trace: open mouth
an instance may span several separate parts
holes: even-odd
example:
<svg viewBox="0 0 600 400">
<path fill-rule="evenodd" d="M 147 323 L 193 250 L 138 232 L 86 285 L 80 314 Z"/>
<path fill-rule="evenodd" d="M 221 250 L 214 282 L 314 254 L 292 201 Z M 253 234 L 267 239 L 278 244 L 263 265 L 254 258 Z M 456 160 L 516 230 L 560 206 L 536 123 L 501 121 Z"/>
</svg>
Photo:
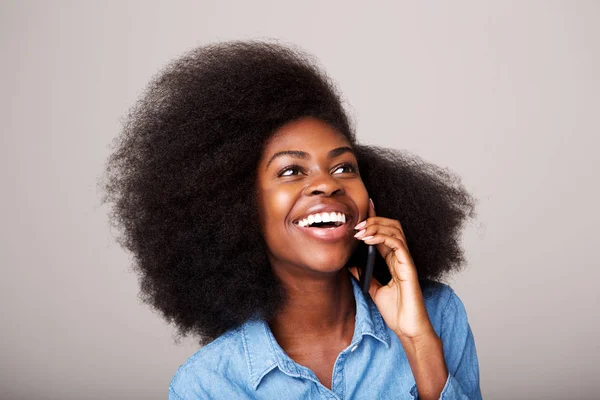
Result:
<svg viewBox="0 0 600 400">
<path fill-rule="evenodd" d="M 345 214 L 338 212 L 323 212 L 311 214 L 304 218 L 295 222 L 298 226 L 302 227 L 317 228 L 335 228 L 340 226 L 346 223 L 347 218 Z"/>
<path fill-rule="evenodd" d="M 352 237 L 353 231 L 351 226 L 352 218 L 351 216 L 342 212 L 333 211 L 329 212 L 325 211 L 311 214 L 296 221 L 294 223 L 300 230 L 304 234 L 312 238 L 321 242 L 327 242 L 332 243 L 341 240 L 345 241 Z"/>
</svg>

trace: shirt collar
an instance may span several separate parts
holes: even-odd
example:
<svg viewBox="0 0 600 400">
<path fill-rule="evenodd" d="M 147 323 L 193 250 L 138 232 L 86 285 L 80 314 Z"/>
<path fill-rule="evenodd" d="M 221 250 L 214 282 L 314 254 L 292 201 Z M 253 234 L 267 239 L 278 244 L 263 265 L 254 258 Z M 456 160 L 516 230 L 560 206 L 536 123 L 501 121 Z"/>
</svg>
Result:
<svg viewBox="0 0 600 400">
<path fill-rule="evenodd" d="M 266 321 L 259 319 L 252 319 L 242 325 L 241 333 L 249 374 L 249 384 L 256 391 L 263 377 L 269 372 L 276 367 L 288 375 L 315 380 L 314 374 L 309 374 L 306 369 L 295 363 L 280 347 L 272 333 Z M 378 309 L 369 296 L 365 297 L 362 293 L 358 284 L 354 278 L 350 277 L 353 285 L 353 289 L 356 305 L 355 328 L 352 341 L 349 347 L 352 347 L 362 340 L 363 336 L 368 335 L 373 337 L 381 342 L 388 348 L 390 347 L 390 336 L 386 325 Z"/>
</svg>

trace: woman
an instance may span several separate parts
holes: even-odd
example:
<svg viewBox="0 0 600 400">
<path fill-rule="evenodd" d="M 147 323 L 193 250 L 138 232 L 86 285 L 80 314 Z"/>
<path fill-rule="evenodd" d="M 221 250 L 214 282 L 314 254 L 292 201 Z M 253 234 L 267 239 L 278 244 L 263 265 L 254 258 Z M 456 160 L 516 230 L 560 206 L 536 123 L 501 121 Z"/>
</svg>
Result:
<svg viewBox="0 0 600 400">
<path fill-rule="evenodd" d="M 334 86 L 307 55 L 288 47 L 266 42 L 228 42 L 198 48 L 173 63 L 155 79 L 131 112 L 107 166 L 106 200 L 113 203 L 112 221 L 123 230 L 119 241 L 134 254 L 144 300 L 155 308 L 184 335 L 194 334 L 204 346 L 176 371 L 169 390 L 170 399 L 222 398 L 297 399 L 480 398 L 478 363 L 473 337 L 462 303 L 449 286 L 435 281 L 464 263 L 458 235 L 465 220 L 473 215 L 473 201 L 455 176 L 420 159 L 395 151 L 358 144 Z M 365 263 L 367 245 L 376 245 L 378 254 L 368 296 L 362 293 L 356 280 Z"/>
</svg>

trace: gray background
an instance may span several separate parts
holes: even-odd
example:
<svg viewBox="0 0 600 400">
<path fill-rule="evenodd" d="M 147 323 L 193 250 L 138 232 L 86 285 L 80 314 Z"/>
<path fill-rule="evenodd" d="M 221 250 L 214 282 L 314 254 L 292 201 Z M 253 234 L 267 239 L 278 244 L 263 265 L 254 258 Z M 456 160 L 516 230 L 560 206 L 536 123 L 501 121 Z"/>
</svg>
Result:
<svg viewBox="0 0 600 400">
<path fill-rule="evenodd" d="M 479 198 L 478 219 L 466 227 L 464 238 L 469 264 L 465 271 L 449 281 L 466 305 L 478 348 L 483 395 L 488 399 L 526 399 L 599 398 L 598 250 L 599 188 L 600 3 L 596 1 L 479 1 L 427 2 L 271 1 L 3 1 L 0 10 L 1 241 L 0 256 L 0 399 L 165 399 L 172 374 L 197 348 L 191 339 L 175 345 L 172 329 L 138 299 L 137 277 L 130 270 L 130 256 L 115 243 L 97 187 L 112 138 L 120 131 L 120 120 L 152 76 L 170 60 L 197 45 L 218 40 L 275 37 L 300 46 L 316 56 L 342 90 L 362 141 L 410 150 L 461 175 L 465 186 Z"/>
</svg>

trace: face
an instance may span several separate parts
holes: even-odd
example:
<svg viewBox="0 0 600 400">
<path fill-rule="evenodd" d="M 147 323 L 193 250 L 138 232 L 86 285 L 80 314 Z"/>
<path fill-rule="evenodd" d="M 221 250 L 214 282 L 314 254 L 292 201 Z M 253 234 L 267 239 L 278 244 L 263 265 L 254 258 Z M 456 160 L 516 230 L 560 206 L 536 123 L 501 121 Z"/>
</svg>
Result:
<svg viewBox="0 0 600 400">
<path fill-rule="evenodd" d="M 267 144 L 262 154 L 257 173 L 258 200 L 262 231 L 268 247 L 270 261 L 276 272 L 283 267 L 288 273 L 303 274 L 331 274 L 340 270 L 346 263 L 359 242 L 354 237 L 354 226 L 366 218 L 369 196 L 359 174 L 357 162 L 349 143 L 343 135 L 324 122 L 311 118 L 305 118 L 287 124 L 280 128 Z"/>
</svg>

